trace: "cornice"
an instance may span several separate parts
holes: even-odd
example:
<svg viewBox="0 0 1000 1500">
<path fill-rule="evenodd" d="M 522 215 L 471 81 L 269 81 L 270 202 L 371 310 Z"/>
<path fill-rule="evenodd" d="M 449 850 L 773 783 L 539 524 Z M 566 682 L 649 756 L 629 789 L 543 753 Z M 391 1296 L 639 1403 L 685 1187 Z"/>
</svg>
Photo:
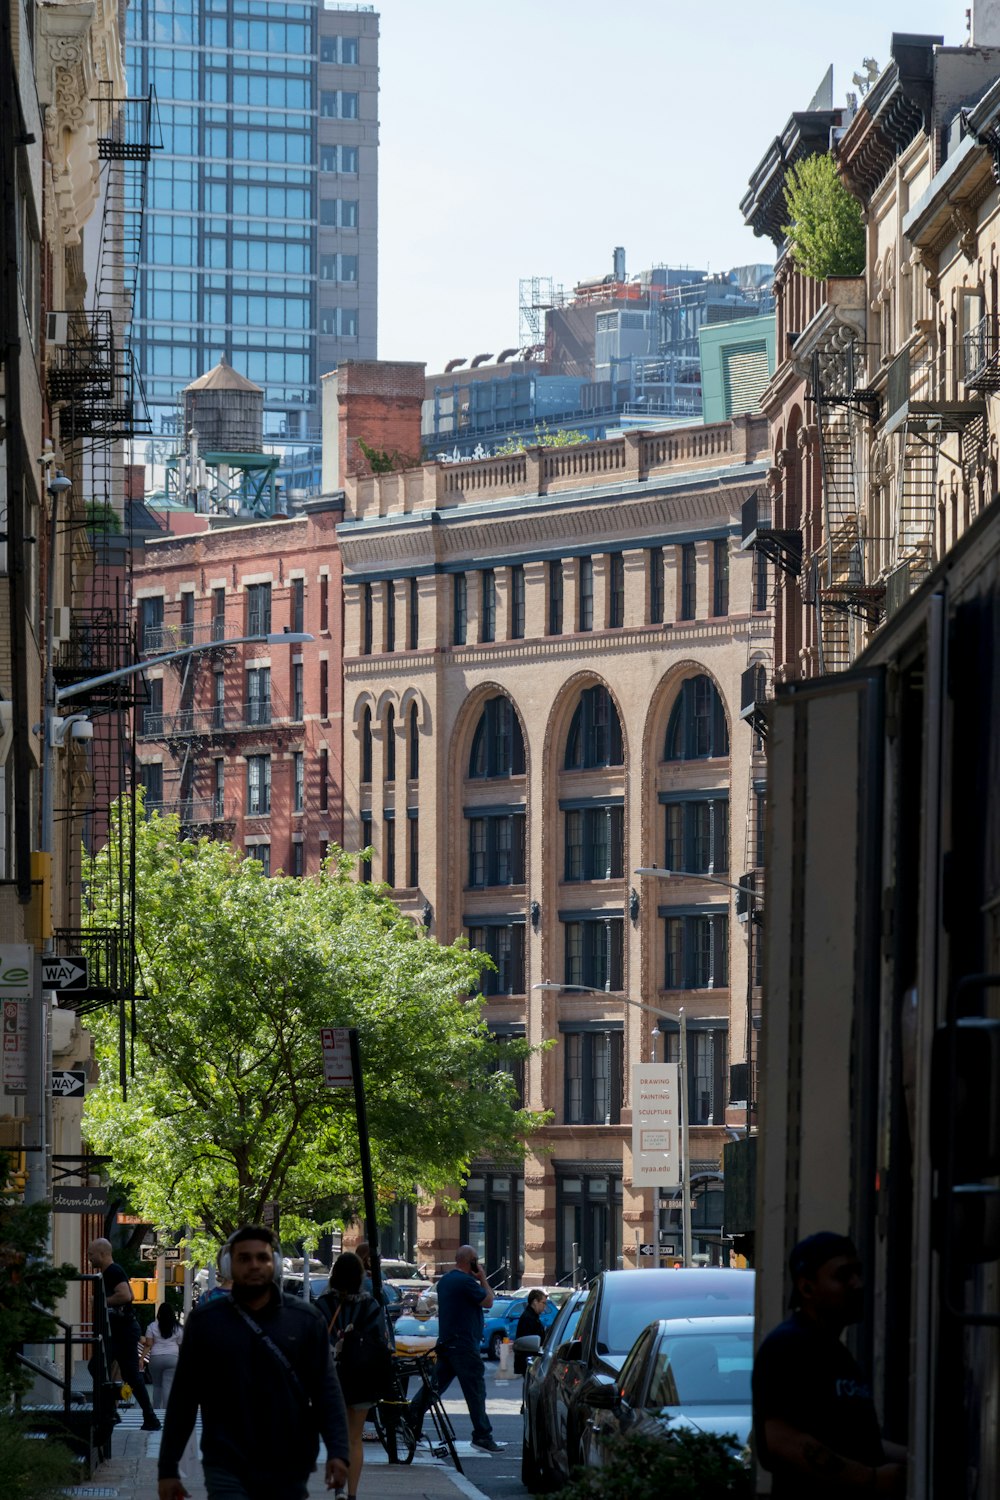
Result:
<svg viewBox="0 0 1000 1500">
<path fill-rule="evenodd" d="M 37 6 L 36 74 L 39 102 L 44 111 L 45 133 L 52 173 L 54 197 L 58 216 L 59 242 L 63 248 L 78 244 L 98 198 L 100 169 L 97 139 L 97 111 L 93 96 L 99 74 L 95 66 L 94 48 L 97 7 L 89 0 L 67 0 Z M 100 47 L 102 61 L 107 49 Z"/>
</svg>

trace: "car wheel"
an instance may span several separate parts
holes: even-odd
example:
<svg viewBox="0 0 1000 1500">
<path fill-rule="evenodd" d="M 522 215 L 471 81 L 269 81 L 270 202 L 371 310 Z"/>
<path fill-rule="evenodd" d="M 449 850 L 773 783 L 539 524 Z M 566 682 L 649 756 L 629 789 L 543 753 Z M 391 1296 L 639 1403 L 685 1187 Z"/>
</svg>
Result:
<svg viewBox="0 0 1000 1500">
<path fill-rule="evenodd" d="M 500 1331 L 496 1331 L 490 1337 L 488 1343 L 488 1356 L 491 1360 L 498 1361 L 500 1357 L 500 1348 L 503 1341 L 503 1335 Z"/>
<path fill-rule="evenodd" d="M 538 1461 L 534 1451 L 527 1438 L 522 1441 L 521 1482 L 532 1494 L 548 1493 L 554 1487 L 549 1473 Z"/>
</svg>

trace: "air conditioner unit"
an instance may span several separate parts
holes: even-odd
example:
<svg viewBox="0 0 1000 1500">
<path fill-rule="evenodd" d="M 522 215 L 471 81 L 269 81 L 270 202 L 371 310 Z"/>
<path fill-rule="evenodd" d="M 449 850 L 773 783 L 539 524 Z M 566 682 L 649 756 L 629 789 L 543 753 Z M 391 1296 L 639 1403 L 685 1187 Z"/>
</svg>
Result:
<svg viewBox="0 0 1000 1500">
<path fill-rule="evenodd" d="M 53 611 L 53 645 L 69 640 L 71 633 L 71 609 L 67 606 L 56 606 Z"/>
<path fill-rule="evenodd" d="M 49 312 L 46 316 L 46 342 L 55 346 L 65 346 L 68 341 L 68 324 L 69 314 L 65 312 Z"/>
</svg>

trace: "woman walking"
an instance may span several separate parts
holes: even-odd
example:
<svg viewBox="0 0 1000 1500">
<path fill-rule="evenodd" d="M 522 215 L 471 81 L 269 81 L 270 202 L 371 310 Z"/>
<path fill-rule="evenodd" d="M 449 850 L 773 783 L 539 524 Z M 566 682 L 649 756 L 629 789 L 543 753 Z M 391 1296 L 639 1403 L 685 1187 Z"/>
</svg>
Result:
<svg viewBox="0 0 1000 1500">
<path fill-rule="evenodd" d="M 386 1392 L 391 1356 L 386 1337 L 382 1311 L 377 1301 L 363 1289 L 364 1265 L 357 1254 L 346 1252 L 339 1256 L 332 1266 L 328 1291 L 317 1300 L 317 1306 L 325 1318 L 347 1412 L 349 1435 L 348 1500 L 356 1500 L 363 1463 L 363 1431 L 366 1414 Z"/>
<path fill-rule="evenodd" d="M 153 1407 L 159 1409 L 165 1408 L 169 1397 L 183 1333 L 172 1307 L 165 1302 L 159 1306 L 155 1320 L 149 1325 L 143 1344 L 153 1388 Z"/>
</svg>

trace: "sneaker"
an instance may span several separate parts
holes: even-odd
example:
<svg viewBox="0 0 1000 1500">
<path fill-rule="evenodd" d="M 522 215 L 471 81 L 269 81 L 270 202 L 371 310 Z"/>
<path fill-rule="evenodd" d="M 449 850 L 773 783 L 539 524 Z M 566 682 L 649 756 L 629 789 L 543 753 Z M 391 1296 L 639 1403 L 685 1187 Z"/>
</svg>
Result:
<svg viewBox="0 0 1000 1500">
<path fill-rule="evenodd" d="M 496 1441 L 492 1436 L 478 1439 L 472 1438 L 471 1445 L 477 1449 L 489 1453 L 499 1453 L 505 1451 L 507 1445 Z"/>
<path fill-rule="evenodd" d="M 160 1431 L 162 1425 L 159 1419 L 154 1414 L 144 1420 L 141 1426 L 141 1430 L 148 1431 Z"/>
</svg>

